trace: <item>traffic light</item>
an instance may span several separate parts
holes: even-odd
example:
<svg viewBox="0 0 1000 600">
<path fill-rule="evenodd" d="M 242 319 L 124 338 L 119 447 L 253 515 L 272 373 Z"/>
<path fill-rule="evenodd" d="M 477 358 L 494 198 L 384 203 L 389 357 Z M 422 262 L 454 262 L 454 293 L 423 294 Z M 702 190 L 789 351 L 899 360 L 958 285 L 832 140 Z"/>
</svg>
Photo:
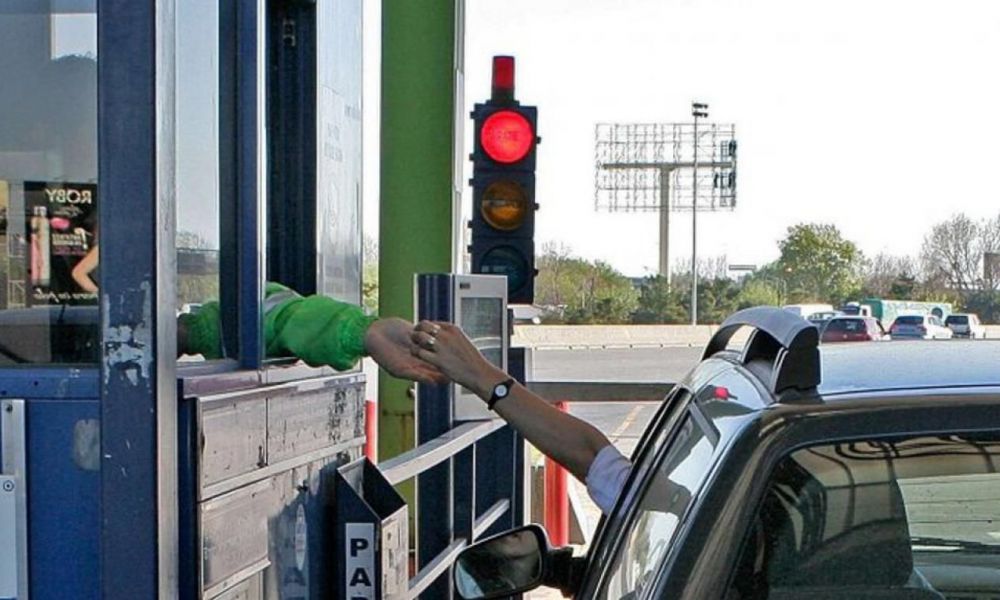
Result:
<svg viewBox="0 0 1000 600">
<path fill-rule="evenodd" d="M 533 302 L 535 270 L 534 247 L 535 185 L 536 146 L 540 141 L 536 134 L 537 107 L 520 105 L 514 98 L 514 58 L 509 56 L 498 56 L 493 58 L 493 82 L 491 99 L 481 104 L 476 104 L 471 115 L 474 125 L 473 176 L 470 182 L 473 190 L 472 235 L 470 248 L 473 273 L 503 275 L 508 278 L 508 302 L 515 304 L 529 304 Z"/>
</svg>

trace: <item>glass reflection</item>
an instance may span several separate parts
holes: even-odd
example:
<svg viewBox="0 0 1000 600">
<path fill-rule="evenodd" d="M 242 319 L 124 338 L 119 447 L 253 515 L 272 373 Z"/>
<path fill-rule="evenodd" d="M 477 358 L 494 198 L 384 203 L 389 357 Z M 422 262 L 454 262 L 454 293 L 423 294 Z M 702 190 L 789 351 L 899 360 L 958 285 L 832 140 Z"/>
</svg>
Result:
<svg viewBox="0 0 1000 600">
<path fill-rule="evenodd" d="M 639 597 L 651 582 L 653 574 L 666 556 L 682 518 L 706 475 L 714 455 L 714 447 L 710 440 L 689 416 L 682 425 L 639 501 L 638 511 L 628 529 L 624 543 L 620 549 L 607 587 L 602 593 L 601 598 Z"/>
<path fill-rule="evenodd" d="M 456 587 L 461 596 L 467 599 L 482 598 L 497 594 L 506 594 L 532 586 L 540 580 L 542 572 L 542 551 L 537 534 L 532 529 L 526 528 L 513 531 L 496 538 L 471 547 L 462 553 L 456 564 L 455 575 Z"/>
<path fill-rule="evenodd" d="M 0 365 L 47 363 L 84 363 L 97 361 L 98 210 L 97 177 L 97 37 L 96 0 L 57 4 L 46 0 L 23 0 L 0 9 L 0 77 L 7 83 L 0 97 Z"/>
<path fill-rule="evenodd" d="M 220 101 L 219 80 L 219 4 L 200 0 L 179 0 L 176 5 L 177 21 L 176 57 L 177 61 L 176 96 L 176 190 L 177 224 L 176 240 L 177 256 L 177 313 L 197 313 L 207 302 L 219 300 L 220 205 L 219 120 Z"/>
</svg>

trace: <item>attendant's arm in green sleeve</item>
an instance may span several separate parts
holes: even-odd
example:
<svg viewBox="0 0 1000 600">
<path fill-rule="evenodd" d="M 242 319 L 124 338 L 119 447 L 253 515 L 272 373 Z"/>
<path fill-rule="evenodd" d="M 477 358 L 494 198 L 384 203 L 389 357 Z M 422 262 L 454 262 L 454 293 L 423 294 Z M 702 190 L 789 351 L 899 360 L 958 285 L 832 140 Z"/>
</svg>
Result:
<svg viewBox="0 0 1000 600">
<path fill-rule="evenodd" d="M 368 329 L 378 317 L 365 315 L 359 307 L 322 296 L 316 295 L 307 297 L 297 297 L 284 303 L 270 312 L 265 319 L 268 355 L 273 356 L 293 355 L 312 366 L 328 365 L 338 370 L 351 369 L 365 353 L 365 337 Z"/>
<path fill-rule="evenodd" d="M 294 356 L 313 366 L 329 365 L 338 370 L 351 369 L 362 356 L 370 355 L 378 365 L 395 377 L 429 383 L 439 383 L 445 380 L 436 368 L 413 355 L 410 336 L 413 326 L 411 322 L 397 318 L 378 318 L 367 315 L 357 306 L 340 302 L 324 296 L 310 296 L 291 299 L 271 311 L 265 318 L 265 332 L 269 356 Z"/>
</svg>

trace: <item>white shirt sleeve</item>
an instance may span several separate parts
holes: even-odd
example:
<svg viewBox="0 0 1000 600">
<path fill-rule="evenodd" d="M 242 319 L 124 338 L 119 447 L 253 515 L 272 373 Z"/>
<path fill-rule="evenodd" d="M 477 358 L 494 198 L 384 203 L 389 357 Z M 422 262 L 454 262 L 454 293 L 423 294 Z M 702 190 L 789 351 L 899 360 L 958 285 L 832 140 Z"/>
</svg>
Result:
<svg viewBox="0 0 1000 600">
<path fill-rule="evenodd" d="M 599 451 L 589 468 L 586 478 L 587 491 L 591 498 L 605 514 L 610 513 L 624 485 L 631 468 L 631 462 L 626 458 L 612 445 L 608 445 Z"/>
</svg>

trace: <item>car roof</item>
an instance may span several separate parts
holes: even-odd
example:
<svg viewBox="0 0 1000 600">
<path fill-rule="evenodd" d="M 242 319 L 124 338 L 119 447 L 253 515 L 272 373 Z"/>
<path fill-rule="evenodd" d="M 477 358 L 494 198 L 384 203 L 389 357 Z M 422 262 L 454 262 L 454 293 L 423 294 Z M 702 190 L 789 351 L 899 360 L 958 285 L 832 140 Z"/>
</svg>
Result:
<svg viewBox="0 0 1000 600">
<path fill-rule="evenodd" d="M 983 386 L 1000 386 L 1000 341 L 973 341 L 929 340 L 921 341 L 877 342 L 842 345 L 820 346 L 822 380 L 817 390 L 824 397 L 868 391 L 905 390 Z"/>
</svg>

